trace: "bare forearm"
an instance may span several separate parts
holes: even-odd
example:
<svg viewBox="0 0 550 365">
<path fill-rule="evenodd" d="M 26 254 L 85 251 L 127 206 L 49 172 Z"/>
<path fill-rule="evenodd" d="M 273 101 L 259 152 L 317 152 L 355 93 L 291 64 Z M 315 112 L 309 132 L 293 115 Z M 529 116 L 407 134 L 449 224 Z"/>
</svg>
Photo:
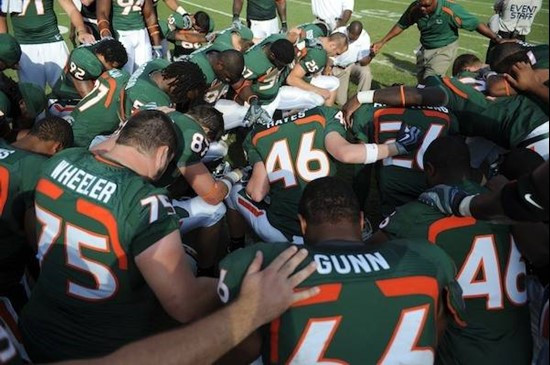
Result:
<svg viewBox="0 0 550 365">
<path fill-rule="evenodd" d="M 412 87 L 403 87 L 403 93 L 401 93 L 401 87 L 391 87 L 388 88 L 376 90 L 374 94 L 374 102 L 385 104 L 392 106 L 438 106 L 445 105 L 447 101 L 446 98 L 446 94 L 438 88 L 430 88 L 420 89 Z"/>
<path fill-rule="evenodd" d="M 496 40 L 498 37 L 486 24 L 482 23 L 480 23 L 476 29 L 477 32 L 482 35 L 494 41 L 496 41 Z"/>
<path fill-rule="evenodd" d="M 234 0 L 233 3 L 233 15 L 240 15 L 242 10 L 243 4 L 243 0 Z"/>
<path fill-rule="evenodd" d="M 382 43 L 386 43 L 403 32 L 403 29 L 397 25 L 394 25 L 386 35 L 381 41 Z"/>
<path fill-rule="evenodd" d="M 339 27 L 341 26 L 345 26 L 349 21 L 351 17 L 352 13 L 352 11 L 350 10 L 345 10 L 342 14 L 339 21 L 338 22 L 337 26 Z"/>
<path fill-rule="evenodd" d="M 282 23 L 286 23 L 287 19 L 286 0 L 276 0 L 276 4 L 277 10 L 278 15 L 281 22 Z"/>
<path fill-rule="evenodd" d="M 6 33 L 8 32 L 8 28 L 6 19 L 6 15 L 4 14 L 0 14 L 0 33 Z"/>
<path fill-rule="evenodd" d="M 153 45 L 157 46 L 161 44 L 160 29 L 158 22 L 157 16 L 153 8 L 152 1 L 146 1 L 144 5 L 143 13 L 145 22 L 150 36 L 152 41 Z"/>
<path fill-rule="evenodd" d="M 98 29 L 101 37 L 109 36 L 111 35 L 110 24 L 110 20 L 111 4 L 110 0 L 97 0 L 97 7 L 96 12 Z"/>
</svg>

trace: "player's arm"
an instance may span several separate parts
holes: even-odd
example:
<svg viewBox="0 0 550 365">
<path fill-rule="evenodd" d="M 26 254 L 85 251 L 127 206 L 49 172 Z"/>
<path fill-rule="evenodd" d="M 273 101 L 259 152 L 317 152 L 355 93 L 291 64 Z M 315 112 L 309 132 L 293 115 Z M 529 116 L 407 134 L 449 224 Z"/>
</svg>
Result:
<svg viewBox="0 0 550 365">
<path fill-rule="evenodd" d="M 175 11 L 181 14 L 182 15 L 187 13 L 182 7 L 178 5 L 177 0 L 164 0 L 164 1 L 166 5 L 170 10 Z M 180 7 L 181 9 L 181 10 L 179 9 Z"/>
<path fill-rule="evenodd" d="M 6 14 L 0 12 L 0 33 L 7 33 L 9 29 L 8 28 L 6 17 Z"/>
<path fill-rule="evenodd" d="M 304 90 L 314 92 L 322 96 L 327 100 L 330 96 L 330 91 L 328 90 L 317 87 L 305 81 L 306 72 L 300 64 L 296 64 L 288 76 L 286 81 L 288 85 L 292 86 L 297 87 Z"/>
<path fill-rule="evenodd" d="M 213 205 L 219 204 L 221 202 L 226 198 L 233 184 L 237 182 L 236 180 L 230 177 L 224 177 L 218 180 L 214 179 L 211 174 L 203 163 L 200 162 L 192 165 L 179 167 L 180 172 L 182 175 L 197 194 L 199 196 L 207 203 Z"/>
<path fill-rule="evenodd" d="M 71 0 L 59 0 L 59 3 L 70 19 L 72 24 L 76 27 L 77 38 L 80 43 L 91 43 L 95 41 L 93 35 L 89 33 L 87 29 L 84 25 L 83 19 L 81 14 Z"/>
<path fill-rule="evenodd" d="M 511 87 L 509 83 L 508 83 L 503 75 L 494 75 L 487 78 L 486 84 L 487 88 L 487 93 L 489 96 L 498 97 L 516 95 L 517 93 L 515 89 Z"/>
<path fill-rule="evenodd" d="M 375 54 L 379 53 L 383 46 L 391 40 L 402 33 L 404 29 L 405 28 L 403 28 L 397 24 L 395 24 L 390 30 L 380 41 L 376 42 L 372 45 L 372 50 Z"/>
<path fill-rule="evenodd" d="M 488 38 L 497 44 L 503 43 L 502 42 L 502 37 L 501 37 L 493 32 L 488 26 L 488 25 L 482 22 L 480 22 L 476 29 L 477 32 L 482 35 Z"/>
<path fill-rule="evenodd" d="M 350 19 L 353 12 L 354 2 L 354 0 L 345 0 L 343 3 L 343 9 L 342 13 L 338 19 L 336 26 L 336 28 L 338 28 L 347 25 Z"/>
<path fill-rule="evenodd" d="M 216 280 L 209 278 L 195 278 L 192 272 L 182 244 L 179 231 L 174 230 L 135 257 L 137 267 L 167 313 L 175 319 L 182 323 L 186 323 L 198 318 L 214 310 L 220 303 L 217 297 L 216 286 Z"/>
<path fill-rule="evenodd" d="M 101 38 L 112 37 L 110 21 L 112 2 L 112 0 L 97 0 L 96 10 L 97 24 L 99 33 Z"/>
<path fill-rule="evenodd" d="M 161 44 L 160 28 L 158 24 L 158 21 L 156 13 L 154 10 L 153 1 L 151 0 L 145 0 L 143 7 L 143 17 L 150 37 L 154 46 L 160 46 Z"/>
<path fill-rule="evenodd" d="M 266 197 L 269 192 L 270 188 L 267 171 L 264 163 L 260 161 L 255 163 L 253 167 L 253 171 L 249 181 L 246 187 L 246 192 L 249 197 L 256 202 L 261 202 Z"/>
<path fill-rule="evenodd" d="M 288 27 L 287 22 L 287 17 L 286 0 L 275 0 L 278 15 L 281 22 L 281 30 L 283 33 L 287 31 Z"/>
<path fill-rule="evenodd" d="M 205 43 L 207 42 L 205 34 L 197 32 L 193 30 L 177 30 L 170 32 L 166 35 L 166 39 L 170 41 L 180 41 L 194 43 Z"/>
<path fill-rule="evenodd" d="M 538 98 L 546 104 L 550 103 L 549 97 L 548 78 L 548 70 L 542 70 L 538 72 L 531 67 L 531 65 L 525 62 L 519 62 L 512 66 L 511 75 L 506 74 L 504 76 L 507 82 L 515 89 L 532 95 Z"/>
<path fill-rule="evenodd" d="M 385 158 L 398 155 L 399 153 L 396 143 L 384 144 L 366 144 L 362 143 L 354 144 L 350 143 L 337 132 L 330 132 L 325 138 L 325 146 L 330 155 L 340 162 L 347 164 L 369 164 Z"/>
<path fill-rule="evenodd" d="M 240 24 L 240 16 L 242 9 L 244 1 L 245 0 L 233 0 L 233 4 L 232 9 L 233 19 L 232 21 L 234 26 Z"/>
<path fill-rule="evenodd" d="M 81 98 L 83 98 L 87 95 L 93 90 L 94 86 L 94 81 L 90 80 L 79 80 L 75 79 L 72 75 L 69 74 L 66 76 L 70 77 L 73 81 L 74 86 Z"/>
</svg>

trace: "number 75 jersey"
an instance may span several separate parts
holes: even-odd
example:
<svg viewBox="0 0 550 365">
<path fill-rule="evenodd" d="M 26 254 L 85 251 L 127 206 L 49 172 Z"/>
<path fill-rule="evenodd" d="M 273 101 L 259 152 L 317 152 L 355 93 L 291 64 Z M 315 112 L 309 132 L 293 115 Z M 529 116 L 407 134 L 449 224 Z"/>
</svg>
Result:
<svg viewBox="0 0 550 365">
<path fill-rule="evenodd" d="M 346 241 L 328 241 L 308 248 L 309 258 L 302 263 L 301 267 L 313 260 L 317 263 L 317 271 L 299 287 L 319 286 L 320 293 L 310 299 L 295 303 L 282 316 L 271 323 L 263 354 L 264 364 L 316 365 L 369 364 L 433 364 L 437 338 L 436 317 L 442 306 L 449 306 L 449 313 L 456 313 L 455 320 L 463 324 L 460 287 L 454 280 L 454 265 L 448 256 L 438 247 L 412 240 L 396 240 L 377 247 Z M 291 244 L 269 244 L 261 243 L 235 252 L 222 261 L 218 293 L 223 302 L 228 302 L 237 295 L 246 270 L 258 250 L 263 251 L 264 267 Z"/>
</svg>

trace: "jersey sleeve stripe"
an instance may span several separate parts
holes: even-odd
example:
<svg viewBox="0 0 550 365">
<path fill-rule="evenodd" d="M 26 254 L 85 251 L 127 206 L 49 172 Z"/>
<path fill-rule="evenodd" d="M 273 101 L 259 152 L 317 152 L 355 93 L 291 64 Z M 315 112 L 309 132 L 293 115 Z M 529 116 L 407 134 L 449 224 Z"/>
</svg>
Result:
<svg viewBox="0 0 550 365">
<path fill-rule="evenodd" d="M 106 98 L 104 105 L 107 109 L 109 107 L 113 99 L 115 91 L 116 91 L 116 82 L 113 78 L 107 77 L 105 77 L 105 78 L 109 85 L 109 91 Z"/>
<path fill-rule="evenodd" d="M 281 318 L 277 318 L 271 322 L 270 327 L 270 359 L 272 364 L 275 364 L 279 362 L 278 345 L 279 347 L 279 334 L 281 322 Z"/>
<path fill-rule="evenodd" d="M 324 303 L 333 302 L 338 300 L 342 289 L 342 283 L 335 283 L 331 284 L 318 285 L 320 291 L 319 294 L 313 297 L 295 303 L 290 307 L 298 307 Z M 295 291 L 306 290 L 303 288 Z"/>
<path fill-rule="evenodd" d="M 36 189 L 36 191 L 54 200 L 57 200 L 63 193 L 63 189 L 59 187 L 55 184 L 48 180 L 44 178 L 41 178 L 38 183 Z"/>
<path fill-rule="evenodd" d="M 90 218 L 100 223 L 105 226 L 108 232 L 110 241 L 118 261 L 119 268 L 122 270 L 128 270 L 128 262 L 127 257 L 119 241 L 118 228 L 116 220 L 110 211 L 95 204 L 89 202 L 83 199 L 79 198 L 76 204 L 76 208 L 77 212 Z M 97 218 L 101 216 L 101 220 Z"/>
<path fill-rule="evenodd" d="M 299 119 L 294 122 L 297 125 L 303 125 L 305 124 L 317 122 L 321 124 L 324 129 L 326 125 L 326 120 L 323 116 L 319 115 L 314 115 L 305 118 Z"/>
<path fill-rule="evenodd" d="M 397 278 L 391 279 L 377 280 L 376 284 L 383 294 L 388 297 L 415 295 L 424 295 L 428 296 L 434 300 L 436 312 L 437 313 L 439 294 L 439 285 L 436 278 L 425 276 L 410 276 L 408 277 Z"/>
<path fill-rule="evenodd" d="M 10 176 L 9 171 L 6 167 L 0 166 L 0 215 L 2 214 L 6 203 L 8 198 L 9 186 Z"/>
<path fill-rule="evenodd" d="M 445 77 L 441 79 L 447 87 L 453 92 L 464 99 L 468 99 L 468 95 L 460 90 L 455 86 L 453 85 L 448 77 Z"/>
<path fill-rule="evenodd" d="M 276 133 L 279 129 L 279 127 L 277 126 L 260 132 L 253 136 L 252 143 L 255 147 L 257 144 L 259 139 L 270 135 Z"/>
<path fill-rule="evenodd" d="M 440 219 L 434 222 L 429 226 L 428 233 L 428 241 L 435 245 L 437 238 L 437 236 L 445 231 L 457 228 L 465 227 L 470 226 L 476 224 L 476 219 L 472 217 L 460 217 L 453 216 Z"/>
</svg>

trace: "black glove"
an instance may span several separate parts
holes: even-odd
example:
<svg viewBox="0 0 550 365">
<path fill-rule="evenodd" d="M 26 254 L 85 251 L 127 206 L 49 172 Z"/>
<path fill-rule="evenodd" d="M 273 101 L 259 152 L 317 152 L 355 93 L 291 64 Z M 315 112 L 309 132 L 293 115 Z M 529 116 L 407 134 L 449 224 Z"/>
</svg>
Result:
<svg viewBox="0 0 550 365">
<path fill-rule="evenodd" d="M 420 195 L 418 199 L 421 202 L 437 209 L 443 213 L 443 214 L 461 216 L 459 210 L 460 204 L 468 194 L 457 187 L 445 185 L 441 184 L 429 189 Z"/>
<path fill-rule="evenodd" d="M 265 126 L 272 121 L 271 117 L 264 108 L 261 107 L 257 98 L 253 98 L 250 104 L 250 107 L 245 116 L 244 122 L 244 126 L 247 127 L 251 126 L 254 124 L 260 124 Z"/>
</svg>

